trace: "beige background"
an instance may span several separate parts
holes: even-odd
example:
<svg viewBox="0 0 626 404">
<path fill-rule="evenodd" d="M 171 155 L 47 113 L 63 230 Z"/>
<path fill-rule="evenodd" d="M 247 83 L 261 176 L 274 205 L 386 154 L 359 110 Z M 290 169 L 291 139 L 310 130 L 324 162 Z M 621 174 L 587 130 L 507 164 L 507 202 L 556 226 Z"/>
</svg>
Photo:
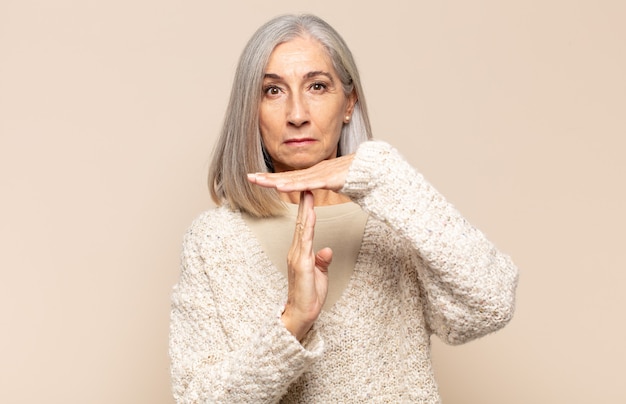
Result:
<svg viewBox="0 0 626 404">
<path fill-rule="evenodd" d="M 626 2 L 620 1 L 341 1 L 232 1 L 227 6 L 208 1 L 142 0 L 1 0 L 0 5 L 0 322 L 0 403 L 170 403 L 167 346 L 170 289 L 178 277 L 178 256 L 183 232 L 197 214 L 210 206 L 205 180 L 209 152 L 220 126 L 236 60 L 246 40 L 259 24 L 280 13 L 308 11 L 324 17 L 346 37 L 361 69 L 376 136 L 397 146 L 456 206 L 503 250 L 511 254 L 521 270 L 517 314 L 503 331 L 463 346 L 449 347 L 434 339 L 434 358 L 444 403 L 622 403 L 626 332 L 623 313 L 625 201 L 626 65 Z"/>
</svg>

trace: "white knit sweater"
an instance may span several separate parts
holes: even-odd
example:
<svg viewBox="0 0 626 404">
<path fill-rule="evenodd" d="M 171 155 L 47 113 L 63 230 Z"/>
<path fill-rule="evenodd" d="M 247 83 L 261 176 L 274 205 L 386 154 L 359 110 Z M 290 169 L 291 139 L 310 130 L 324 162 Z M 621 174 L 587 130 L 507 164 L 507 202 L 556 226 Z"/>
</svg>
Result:
<svg viewBox="0 0 626 404">
<path fill-rule="evenodd" d="M 518 271 L 509 258 L 500 252 L 476 229 L 472 226 L 390 146 L 383 142 L 369 141 L 359 147 L 342 191 L 370 214 L 352 279 L 338 302 L 328 311 L 323 311 L 302 344 L 287 331 L 280 319 L 287 292 L 287 280 L 272 264 L 239 214 L 223 206 L 206 212 L 196 219 L 186 235 L 183 246 L 181 275 L 172 295 L 170 348 L 174 397 L 178 403 L 356 403 L 369 402 L 402 403 L 436 403 L 440 401 L 430 359 L 430 336 L 434 333 L 447 343 L 462 343 L 499 329 L 509 321 L 513 313 Z"/>
</svg>

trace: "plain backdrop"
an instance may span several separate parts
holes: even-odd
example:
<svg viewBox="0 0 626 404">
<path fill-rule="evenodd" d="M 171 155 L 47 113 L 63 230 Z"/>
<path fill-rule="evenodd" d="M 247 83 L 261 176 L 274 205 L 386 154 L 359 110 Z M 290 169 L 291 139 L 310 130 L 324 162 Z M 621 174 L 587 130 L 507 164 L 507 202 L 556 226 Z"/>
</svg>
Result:
<svg viewBox="0 0 626 404">
<path fill-rule="evenodd" d="M 220 128 L 237 59 L 247 39 L 260 24 L 281 13 L 312 12 L 326 19 L 346 38 L 360 68 L 376 136 L 395 145 L 464 215 L 517 263 L 521 271 L 516 316 L 504 330 L 462 346 L 450 347 L 433 338 L 433 357 L 444 403 L 516 404 L 527 403 L 624 403 L 625 334 L 623 286 L 626 281 L 624 258 L 626 103 L 626 2 L 619 0 L 319 1 L 83 0 L 1 0 L 0 5 L 0 403 L 172 404 L 167 354 L 170 290 L 178 278 L 181 237 L 195 216 L 212 206 L 205 182 L 210 152 Z"/>
</svg>

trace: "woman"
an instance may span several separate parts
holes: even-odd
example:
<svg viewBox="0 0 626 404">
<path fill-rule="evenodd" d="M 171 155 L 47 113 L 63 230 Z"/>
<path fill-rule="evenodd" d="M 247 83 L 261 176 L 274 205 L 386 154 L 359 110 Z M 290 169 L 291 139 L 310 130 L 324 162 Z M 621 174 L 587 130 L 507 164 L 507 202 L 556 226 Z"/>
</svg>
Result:
<svg viewBox="0 0 626 404">
<path fill-rule="evenodd" d="M 174 395 L 178 403 L 301 402 L 440 402 L 430 358 L 430 337 L 433 333 L 451 345 L 465 342 L 501 328 L 512 318 L 517 268 L 473 227 L 388 144 L 371 140 L 370 127 L 357 69 L 345 43 L 327 23 L 313 16 L 283 16 L 266 23 L 253 36 L 240 58 L 222 134 L 215 151 L 209 178 L 212 195 L 218 207 L 199 216 L 188 231 L 183 246 L 181 277 L 173 292 L 170 345 Z"/>
</svg>

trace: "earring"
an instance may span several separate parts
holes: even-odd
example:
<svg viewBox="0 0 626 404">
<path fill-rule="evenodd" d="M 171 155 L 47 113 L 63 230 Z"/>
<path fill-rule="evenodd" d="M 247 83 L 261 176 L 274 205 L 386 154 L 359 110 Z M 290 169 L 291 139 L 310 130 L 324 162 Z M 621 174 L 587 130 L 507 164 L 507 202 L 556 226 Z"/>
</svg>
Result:
<svg viewBox="0 0 626 404">
<path fill-rule="evenodd" d="M 352 116 L 346 115 L 345 118 L 345 122 L 348 123 L 350 121 L 351 117 Z"/>
</svg>

